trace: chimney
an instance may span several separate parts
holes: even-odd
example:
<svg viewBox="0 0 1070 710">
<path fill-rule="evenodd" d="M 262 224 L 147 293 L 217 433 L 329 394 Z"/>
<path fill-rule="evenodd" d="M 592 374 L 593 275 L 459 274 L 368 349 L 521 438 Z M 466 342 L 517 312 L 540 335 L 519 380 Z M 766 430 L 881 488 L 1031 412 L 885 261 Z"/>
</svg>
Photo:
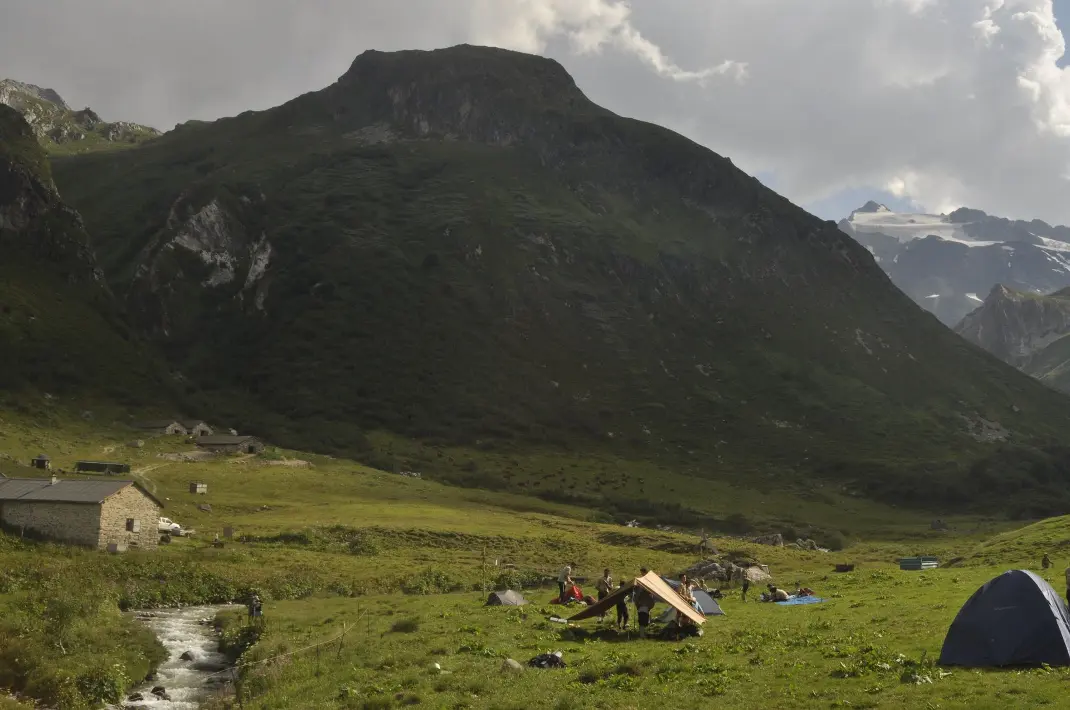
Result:
<svg viewBox="0 0 1070 710">
<path fill-rule="evenodd" d="M 58 477 L 56 475 L 52 475 L 51 478 L 50 485 L 56 485 L 59 481 Z"/>
</svg>

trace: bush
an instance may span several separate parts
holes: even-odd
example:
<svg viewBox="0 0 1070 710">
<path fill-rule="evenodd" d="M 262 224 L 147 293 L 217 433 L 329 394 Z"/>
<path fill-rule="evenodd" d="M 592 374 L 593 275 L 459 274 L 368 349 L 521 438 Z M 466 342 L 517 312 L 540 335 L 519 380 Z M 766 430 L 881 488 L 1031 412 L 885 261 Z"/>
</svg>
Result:
<svg viewBox="0 0 1070 710">
<path fill-rule="evenodd" d="M 390 631 L 394 633 L 414 633 L 418 631 L 420 624 L 418 619 L 404 619 L 396 622 L 391 626 Z"/>
<path fill-rule="evenodd" d="M 837 531 L 833 531 L 819 535 L 816 541 L 819 545 L 832 551 L 840 551 L 846 548 L 848 543 L 844 535 Z"/>
</svg>

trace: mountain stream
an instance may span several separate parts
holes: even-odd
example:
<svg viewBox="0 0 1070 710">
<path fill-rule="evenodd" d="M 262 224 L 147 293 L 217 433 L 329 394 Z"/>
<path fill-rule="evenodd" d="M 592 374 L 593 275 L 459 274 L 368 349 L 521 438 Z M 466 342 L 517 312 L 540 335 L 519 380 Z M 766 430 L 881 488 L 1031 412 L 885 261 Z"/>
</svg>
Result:
<svg viewBox="0 0 1070 710">
<path fill-rule="evenodd" d="M 135 612 L 135 618 L 155 633 L 168 652 L 168 659 L 161 664 L 152 680 L 144 682 L 132 690 L 128 698 L 119 708 L 145 710 L 196 710 L 204 700 L 231 681 L 228 659 L 218 651 L 218 637 L 211 621 L 222 607 L 205 606 L 173 609 L 156 609 Z"/>
</svg>

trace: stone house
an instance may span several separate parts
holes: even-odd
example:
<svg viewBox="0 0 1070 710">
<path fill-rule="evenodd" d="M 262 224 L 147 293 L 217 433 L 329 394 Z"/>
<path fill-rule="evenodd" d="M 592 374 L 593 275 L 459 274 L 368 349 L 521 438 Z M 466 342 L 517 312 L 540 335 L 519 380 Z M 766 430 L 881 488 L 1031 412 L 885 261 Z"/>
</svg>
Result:
<svg viewBox="0 0 1070 710">
<path fill-rule="evenodd" d="M 31 460 L 31 466 L 38 469 L 45 470 L 51 470 L 51 460 L 46 454 L 41 454 Z"/>
<path fill-rule="evenodd" d="M 199 437 L 195 442 L 198 447 L 214 452 L 229 453 L 257 454 L 264 450 L 264 444 L 253 436 L 240 436 L 215 435 Z"/>
<path fill-rule="evenodd" d="M 159 539 L 158 522 L 163 503 L 134 481 L 58 479 L 54 477 L 40 479 L 0 478 L 0 522 L 8 531 L 33 533 L 51 540 L 104 549 L 114 545 L 116 550 L 139 549 L 156 549 Z"/>
<path fill-rule="evenodd" d="M 214 431 L 207 423 L 202 420 L 183 420 L 179 422 L 187 434 L 194 437 L 209 436 L 213 435 Z"/>
<path fill-rule="evenodd" d="M 175 435 L 185 435 L 189 432 L 182 423 L 176 420 L 156 420 L 154 421 L 139 422 L 133 427 L 147 434 L 156 436 Z"/>
</svg>

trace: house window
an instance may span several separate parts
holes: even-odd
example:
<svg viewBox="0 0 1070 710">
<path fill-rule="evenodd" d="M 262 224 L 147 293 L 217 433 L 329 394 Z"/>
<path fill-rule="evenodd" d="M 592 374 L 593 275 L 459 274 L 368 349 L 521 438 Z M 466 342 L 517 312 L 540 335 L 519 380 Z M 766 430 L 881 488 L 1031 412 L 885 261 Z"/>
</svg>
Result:
<svg viewBox="0 0 1070 710">
<path fill-rule="evenodd" d="M 131 518 L 126 520 L 126 530 L 130 532 L 140 532 L 140 520 Z"/>
</svg>

